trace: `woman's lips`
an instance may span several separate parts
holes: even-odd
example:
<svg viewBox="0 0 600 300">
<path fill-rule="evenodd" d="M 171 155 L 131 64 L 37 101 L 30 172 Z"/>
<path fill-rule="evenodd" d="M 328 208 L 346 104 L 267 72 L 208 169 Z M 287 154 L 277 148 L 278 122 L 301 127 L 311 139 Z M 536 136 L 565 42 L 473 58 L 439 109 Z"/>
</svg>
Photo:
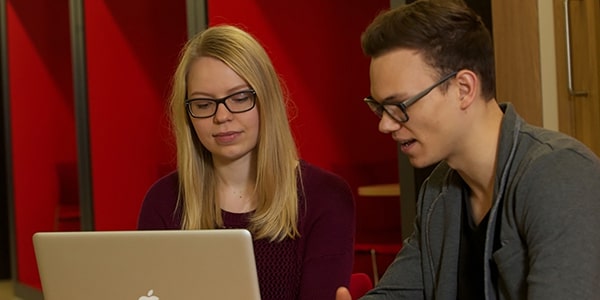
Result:
<svg viewBox="0 0 600 300">
<path fill-rule="evenodd" d="M 232 131 L 227 131 L 229 132 L 225 132 L 214 134 L 213 136 L 219 145 L 220 144 L 228 144 L 233 143 L 240 134 L 240 132 Z"/>
</svg>

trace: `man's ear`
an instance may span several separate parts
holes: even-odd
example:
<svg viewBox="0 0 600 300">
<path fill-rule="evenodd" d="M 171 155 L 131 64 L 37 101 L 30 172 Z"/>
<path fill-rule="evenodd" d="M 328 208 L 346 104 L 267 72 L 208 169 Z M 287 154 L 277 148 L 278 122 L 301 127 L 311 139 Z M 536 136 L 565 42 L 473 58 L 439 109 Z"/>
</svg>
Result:
<svg viewBox="0 0 600 300">
<path fill-rule="evenodd" d="M 460 102 L 461 100 L 460 107 L 461 109 L 465 109 L 469 107 L 473 102 L 476 98 L 478 94 L 479 84 L 479 79 L 473 71 L 464 69 L 458 72 L 456 76 L 456 82 L 458 85 L 458 91 Z"/>
</svg>

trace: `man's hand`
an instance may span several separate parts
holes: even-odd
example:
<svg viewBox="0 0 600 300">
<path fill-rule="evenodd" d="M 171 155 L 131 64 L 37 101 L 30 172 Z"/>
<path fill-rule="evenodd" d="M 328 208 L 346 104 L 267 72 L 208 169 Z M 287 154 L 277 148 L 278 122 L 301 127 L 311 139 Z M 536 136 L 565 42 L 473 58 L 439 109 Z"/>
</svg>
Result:
<svg viewBox="0 0 600 300">
<path fill-rule="evenodd" d="M 351 294 L 350 294 L 349 290 L 345 287 L 339 287 L 336 292 L 336 300 L 352 300 Z"/>
</svg>

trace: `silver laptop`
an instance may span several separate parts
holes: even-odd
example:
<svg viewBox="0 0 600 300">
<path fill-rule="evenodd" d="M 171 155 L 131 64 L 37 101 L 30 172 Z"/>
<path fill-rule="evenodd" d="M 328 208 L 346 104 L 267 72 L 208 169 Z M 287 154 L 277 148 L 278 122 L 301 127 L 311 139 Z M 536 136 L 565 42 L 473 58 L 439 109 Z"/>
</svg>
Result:
<svg viewBox="0 0 600 300">
<path fill-rule="evenodd" d="M 260 300 L 260 296 L 251 235 L 246 229 L 224 229 L 218 230 L 112 231 L 52 232 L 35 233 L 33 237 L 34 247 L 45 300 L 184 300 L 188 299 L 235 300 Z"/>
</svg>

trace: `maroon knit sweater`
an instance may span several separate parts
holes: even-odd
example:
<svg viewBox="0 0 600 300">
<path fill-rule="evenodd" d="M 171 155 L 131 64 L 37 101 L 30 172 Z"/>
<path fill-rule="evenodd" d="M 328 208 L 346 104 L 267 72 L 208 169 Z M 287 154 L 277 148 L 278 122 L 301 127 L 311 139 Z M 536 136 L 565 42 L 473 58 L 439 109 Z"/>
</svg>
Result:
<svg viewBox="0 0 600 300">
<path fill-rule="evenodd" d="M 298 227 L 301 237 L 292 240 L 288 238 L 281 242 L 269 242 L 263 239 L 254 241 L 254 248 L 261 295 L 262 300 L 324 300 L 335 299 L 335 292 L 338 286 L 348 286 L 353 266 L 353 252 L 355 225 L 355 216 L 353 195 L 347 183 L 340 177 L 301 160 L 303 192 L 299 192 L 299 218 Z M 174 172 L 157 181 L 146 194 L 138 219 L 138 229 L 144 230 L 181 229 L 181 211 L 175 211 L 178 188 L 178 174 Z M 224 225 L 228 228 L 246 228 L 251 213 L 240 214 L 222 211 Z"/>
</svg>

